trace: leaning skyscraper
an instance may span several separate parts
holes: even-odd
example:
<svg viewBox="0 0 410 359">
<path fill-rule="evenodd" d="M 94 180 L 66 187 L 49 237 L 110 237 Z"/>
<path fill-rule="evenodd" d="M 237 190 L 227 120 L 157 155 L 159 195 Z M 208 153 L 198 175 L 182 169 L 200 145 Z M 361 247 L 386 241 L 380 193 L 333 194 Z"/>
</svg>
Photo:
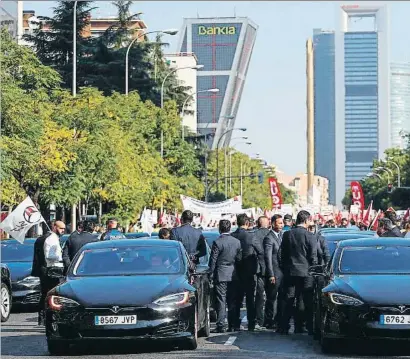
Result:
<svg viewBox="0 0 410 359">
<path fill-rule="evenodd" d="M 221 135 L 228 130 L 234 128 L 236 115 L 237 115 L 243 89 L 256 37 L 257 27 L 250 19 L 239 17 L 225 17 L 221 18 L 193 18 L 185 19 L 179 46 L 179 52 L 184 53 L 194 53 L 200 65 L 205 66 L 197 72 L 197 124 L 198 132 L 202 135 L 214 134 L 214 136 L 208 136 L 210 148 L 215 148 Z M 232 132 L 229 132 L 220 143 L 220 147 L 229 144 Z M 212 88 L 219 88 L 219 93 L 200 92 Z"/>
</svg>

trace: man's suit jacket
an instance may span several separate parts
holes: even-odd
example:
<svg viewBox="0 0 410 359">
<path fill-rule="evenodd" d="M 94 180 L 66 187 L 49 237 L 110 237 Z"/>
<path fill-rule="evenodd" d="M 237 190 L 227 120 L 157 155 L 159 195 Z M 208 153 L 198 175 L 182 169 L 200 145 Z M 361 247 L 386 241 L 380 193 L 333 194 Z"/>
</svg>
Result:
<svg viewBox="0 0 410 359">
<path fill-rule="evenodd" d="M 323 265 L 327 265 L 330 260 L 331 256 L 328 248 L 326 240 L 322 235 L 318 234 L 316 234 L 318 243 L 317 249 L 318 263 L 318 264 Z"/>
<path fill-rule="evenodd" d="M 45 240 L 51 235 L 51 232 L 48 232 L 43 235 L 37 238 L 34 244 L 33 262 L 31 276 L 38 277 L 45 275 L 47 266 L 45 258 L 44 247 Z"/>
<path fill-rule="evenodd" d="M 264 248 L 263 243 L 264 239 L 268 234 L 270 230 L 271 229 L 265 228 L 258 228 L 258 229 L 251 231 L 255 234 L 254 235 L 255 248 L 258 248 L 257 253 L 259 266 L 258 273 L 261 276 L 265 276 L 265 272 L 266 270 L 265 265 L 264 252 Z"/>
<path fill-rule="evenodd" d="M 283 236 L 281 248 L 281 263 L 284 275 L 303 277 L 308 277 L 309 275 L 308 271 L 310 266 L 317 264 L 317 248 L 318 244 L 314 235 L 301 226 L 297 226 L 297 227 L 283 233 Z"/>
<path fill-rule="evenodd" d="M 403 233 L 401 233 L 400 229 L 396 226 L 392 228 L 392 229 L 385 232 L 380 236 L 383 237 L 403 237 Z"/>
<path fill-rule="evenodd" d="M 213 275 L 213 279 L 217 282 L 229 282 L 237 278 L 235 268 L 242 259 L 242 250 L 240 241 L 236 238 L 228 234 L 223 234 L 213 242 L 209 264 L 210 272 Z"/>
<path fill-rule="evenodd" d="M 282 269 L 281 271 L 280 264 L 281 244 L 280 239 L 276 233 L 270 230 L 267 235 L 264 239 L 263 243 L 264 251 L 264 256 L 266 269 L 265 276 L 268 278 L 274 277 L 279 281 L 283 276 Z"/>
<path fill-rule="evenodd" d="M 242 253 L 242 259 L 238 265 L 238 274 L 240 278 L 251 277 L 258 273 L 259 267 L 258 260 L 258 256 L 263 255 L 263 251 L 256 241 L 254 236 L 254 232 L 250 232 L 242 228 L 238 228 L 235 232 L 232 233 L 232 236 L 236 238 L 240 241 L 241 245 Z"/>
<path fill-rule="evenodd" d="M 64 266 L 67 269 L 71 263 L 74 257 L 77 253 L 85 244 L 98 241 L 98 238 L 87 232 L 83 232 L 79 233 L 74 231 L 67 240 L 64 246 L 63 250 L 62 255 Z"/>
<path fill-rule="evenodd" d="M 190 224 L 185 224 L 179 227 L 171 229 L 170 239 L 180 241 L 184 246 L 186 250 L 189 255 L 194 255 L 198 258 L 202 257 L 206 255 L 206 241 L 203 235 L 201 230 L 193 228 Z"/>
</svg>

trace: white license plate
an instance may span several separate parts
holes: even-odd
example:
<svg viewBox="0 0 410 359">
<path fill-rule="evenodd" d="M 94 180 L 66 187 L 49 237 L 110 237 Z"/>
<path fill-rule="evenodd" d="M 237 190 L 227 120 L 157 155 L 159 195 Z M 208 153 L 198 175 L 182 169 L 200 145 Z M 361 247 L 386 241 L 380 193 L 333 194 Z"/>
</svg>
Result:
<svg viewBox="0 0 410 359">
<path fill-rule="evenodd" d="M 387 325 L 410 325 L 410 315 L 381 315 L 380 318 L 380 324 Z"/>
<path fill-rule="evenodd" d="M 137 323 L 137 316 L 135 315 L 121 316 L 115 316 L 109 315 L 111 316 L 95 316 L 95 325 L 99 326 L 118 325 L 132 325 Z"/>
</svg>

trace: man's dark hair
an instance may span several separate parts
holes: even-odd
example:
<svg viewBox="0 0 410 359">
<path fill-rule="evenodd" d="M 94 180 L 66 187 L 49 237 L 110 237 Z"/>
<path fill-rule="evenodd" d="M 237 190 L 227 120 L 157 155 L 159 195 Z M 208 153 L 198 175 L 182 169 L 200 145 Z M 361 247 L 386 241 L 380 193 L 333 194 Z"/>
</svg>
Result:
<svg viewBox="0 0 410 359">
<path fill-rule="evenodd" d="M 283 217 L 284 219 L 284 221 L 292 221 L 292 215 L 288 214 L 287 214 Z"/>
<path fill-rule="evenodd" d="M 84 221 L 79 221 L 77 224 L 77 230 L 80 229 L 80 230 L 84 230 Z"/>
<path fill-rule="evenodd" d="M 347 218 L 342 218 L 341 222 L 342 221 L 346 221 L 347 223 Z"/>
<path fill-rule="evenodd" d="M 192 212 L 193 211 L 187 210 L 183 211 L 183 212 L 181 216 L 181 221 L 184 223 L 192 223 L 194 216 Z"/>
<path fill-rule="evenodd" d="M 85 232 L 92 233 L 94 230 L 95 226 L 93 222 L 89 221 L 84 221 L 83 224 L 83 229 Z"/>
<path fill-rule="evenodd" d="M 354 219 L 352 219 L 351 218 L 350 223 L 352 226 L 356 225 L 356 223 Z"/>
<path fill-rule="evenodd" d="M 298 225 L 305 223 L 309 218 L 310 216 L 310 213 L 304 210 L 302 210 L 297 214 L 296 223 Z"/>
<path fill-rule="evenodd" d="M 392 221 L 388 218 L 384 218 L 380 220 L 381 223 L 384 229 L 388 230 L 392 230 L 393 229 L 393 225 Z"/>
<path fill-rule="evenodd" d="M 219 232 L 222 233 L 226 233 L 230 232 L 231 228 L 231 222 L 229 220 L 223 219 L 219 221 Z"/>
<path fill-rule="evenodd" d="M 237 223 L 238 227 L 241 227 L 247 224 L 249 224 L 249 220 L 248 216 L 244 213 L 242 214 L 237 215 Z"/>
<path fill-rule="evenodd" d="M 262 226 L 262 220 L 264 219 L 268 219 L 268 217 L 267 217 L 263 215 L 264 216 L 260 216 L 257 221 L 257 226 L 260 227 Z"/>
<path fill-rule="evenodd" d="M 170 230 L 167 228 L 161 228 L 158 235 L 160 239 L 164 239 L 170 235 Z"/>
<path fill-rule="evenodd" d="M 278 214 L 276 214 L 272 216 L 271 221 L 272 226 L 275 224 L 276 220 L 282 218 L 282 215 Z"/>
</svg>

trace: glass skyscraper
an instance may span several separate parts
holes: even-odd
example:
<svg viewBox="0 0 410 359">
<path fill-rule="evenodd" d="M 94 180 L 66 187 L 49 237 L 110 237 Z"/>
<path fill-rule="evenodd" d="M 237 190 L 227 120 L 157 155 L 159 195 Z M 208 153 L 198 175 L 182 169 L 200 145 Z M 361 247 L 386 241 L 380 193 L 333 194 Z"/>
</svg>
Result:
<svg viewBox="0 0 410 359">
<path fill-rule="evenodd" d="M 335 35 L 334 31 L 327 31 L 319 29 L 314 29 L 313 34 L 314 58 L 314 174 L 325 177 L 329 180 L 329 204 L 336 204 L 336 195 L 335 190 L 336 176 L 335 155 L 336 151 L 335 144 Z"/>
<path fill-rule="evenodd" d="M 195 18 L 185 19 L 179 48 L 180 52 L 195 53 L 199 65 L 205 66 L 197 72 L 197 91 L 213 88 L 218 88 L 220 93 L 210 93 L 202 92 L 197 95 L 197 112 L 198 132 L 204 135 L 209 134 L 215 134 L 208 144 L 214 149 L 221 135 L 227 130 L 233 129 L 240 102 L 257 32 L 257 27 L 249 18 L 229 17 L 227 18 Z M 220 147 L 229 144 L 232 132 L 220 142 Z"/>
<path fill-rule="evenodd" d="M 336 58 L 335 75 L 336 124 L 335 133 L 336 153 L 335 157 L 336 169 L 336 202 L 340 203 L 351 182 L 363 179 L 371 170 L 374 160 L 382 157 L 386 149 L 390 147 L 390 109 L 388 33 L 389 28 L 387 6 L 357 5 L 348 5 L 341 8 L 341 26 L 335 37 Z M 352 29 L 354 22 L 362 19 L 372 19 L 373 21 L 370 28 L 359 31 Z"/>
<path fill-rule="evenodd" d="M 391 84 L 390 88 L 391 92 L 390 98 L 391 104 L 391 146 L 394 147 L 404 149 L 407 145 L 407 141 L 403 134 L 410 133 L 410 63 L 392 63 L 390 68 L 391 72 L 390 76 Z"/>
</svg>

